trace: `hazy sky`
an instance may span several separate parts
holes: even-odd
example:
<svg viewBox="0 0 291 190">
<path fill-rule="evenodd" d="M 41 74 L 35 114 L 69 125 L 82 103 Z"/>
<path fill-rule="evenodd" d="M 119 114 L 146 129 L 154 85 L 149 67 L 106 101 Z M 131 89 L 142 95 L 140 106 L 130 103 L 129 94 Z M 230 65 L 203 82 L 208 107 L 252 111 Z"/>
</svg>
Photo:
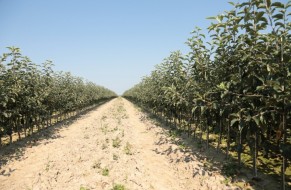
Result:
<svg viewBox="0 0 291 190">
<path fill-rule="evenodd" d="M 180 50 L 185 51 L 187 47 L 185 42 L 196 25 L 206 30 L 210 22 L 206 17 L 216 15 L 231 8 L 227 0 L 45 0 L 0 0 L 0 53 L 7 52 L 6 46 L 16 46 L 21 48 L 23 55 L 27 55 L 36 63 L 41 63 L 48 59 L 53 61 L 55 65 L 54 69 L 71 72 L 74 76 L 79 76 L 111 89 L 120 94 L 139 82 L 143 76 L 148 75 L 154 69 L 154 65 L 158 64 L 173 51 Z"/>
</svg>

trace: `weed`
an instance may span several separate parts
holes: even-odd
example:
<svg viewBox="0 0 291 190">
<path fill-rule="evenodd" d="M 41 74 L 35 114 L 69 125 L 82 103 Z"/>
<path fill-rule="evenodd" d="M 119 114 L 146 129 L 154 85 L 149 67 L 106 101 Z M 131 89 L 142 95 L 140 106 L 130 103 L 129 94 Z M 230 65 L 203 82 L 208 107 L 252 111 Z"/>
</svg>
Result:
<svg viewBox="0 0 291 190">
<path fill-rule="evenodd" d="M 119 159 L 119 156 L 117 154 L 113 154 L 113 160 L 115 160 L 115 161 Z"/>
<path fill-rule="evenodd" d="M 49 158 L 47 158 L 48 160 L 45 166 L 45 171 L 48 172 L 50 168 L 50 163 L 53 161 L 49 161 Z"/>
<path fill-rule="evenodd" d="M 109 169 L 107 168 L 103 168 L 102 171 L 102 175 L 104 176 L 108 176 L 109 174 Z"/>
<path fill-rule="evenodd" d="M 82 186 L 81 185 L 80 190 L 88 190 L 90 189 Z"/>
<path fill-rule="evenodd" d="M 225 178 L 225 179 L 221 181 L 221 183 L 227 185 L 231 182 L 230 178 Z"/>
<path fill-rule="evenodd" d="M 121 145 L 121 141 L 118 136 L 117 138 L 116 136 L 116 138 L 112 140 L 112 146 L 115 148 L 119 148 Z"/>
<path fill-rule="evenodd" d="M 185 150 L 186 148 L 186 144 L 184 142 L 180 142 L 179 145 L 180 149 Z"/>
<path fill-rule="evenodd" d="M 124 148 L 124 152 L 128 155 L 132 155 L 133 154 L 132 151 L 132 145 L 128 142 L 127 142 L 125 147 Z"/>
<path fill-rule="evenodd" d="M 101 131 L 106 135 L 108 131 L 108 124 L 105 124 L 101 126 Z"/>
<path fill-rule="evenodd" d="M 125 186 L 120 184 L 114 184 L 113 188 L 110 190 L 126 190 Z"/>
</svg>

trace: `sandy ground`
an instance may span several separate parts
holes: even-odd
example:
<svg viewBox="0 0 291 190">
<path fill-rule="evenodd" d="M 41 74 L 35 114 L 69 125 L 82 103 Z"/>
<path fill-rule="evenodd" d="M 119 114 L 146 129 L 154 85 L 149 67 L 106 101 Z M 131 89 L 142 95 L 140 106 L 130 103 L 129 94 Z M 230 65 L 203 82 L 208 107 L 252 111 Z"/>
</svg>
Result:
<svg viewBox="0 0 291 190">
<path fill-rule="evenodd" d="M 82 116 L 70 123 L 57 129 L 48 129 L 54 130 L 54 134 L 48 134 L 49 138 L 43 138 L 34 143 L 32 146 L 26 146 L 10 156 L 7 162 L 2 164 L 0 171 L 0 185 L 2 190 L 23 189 L 32 189 L 36 190 L 41 189 L 68 189 L 72 190 L 87 189 L 100 189 L 108 190 L 113 189 L 114 184 L 121 184 L 129 190 L 197 190 L 201 189 L 210 190 L 225 189 L 223 190 L 234 189 L 222 183 L 225 179 L 219 172 L 219 170 L 210 172 L 202 168 L 203 164 L 195 155 L 182 149 L 177 145 L 171 142 L 166 134 L 166 129 L 156 126 L 154 122 L 148 119 L 145 114 L 138 110 L 133 104 L 122 98 L 117 98 Z"/>
</svg>

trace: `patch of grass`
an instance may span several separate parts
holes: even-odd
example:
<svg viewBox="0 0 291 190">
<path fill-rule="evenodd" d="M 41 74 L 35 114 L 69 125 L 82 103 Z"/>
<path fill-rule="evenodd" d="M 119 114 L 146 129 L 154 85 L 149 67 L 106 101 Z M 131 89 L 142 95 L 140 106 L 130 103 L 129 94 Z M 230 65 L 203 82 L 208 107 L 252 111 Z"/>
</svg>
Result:
<svg viewBox="0 0 291 190">
<path fill-rule="evenodd" d="M 185 150 L 187 146 L 186 145 L 184 142 L 180 142 L 179 144 L 179 148 L 183 150 Z"/>
<path fill-rule="evenodd" d="M 115 161 L 119 159 L 119 156 L 117 154 L 113 154 L 113 160 L 115 160 Z"/>
<path fill-rule="evenodd" d="M 203 146 L 202 147 L 202 142 L 198 141 L 197 144 L 197 148 L 201 149 Z"/>
<path fill-rule="evenodd" d="M 221 181 L 222 184 L 228 185 L 231 181 L 231 179 L 230 178 L 226 178 L 226 179 Z"/>
<path fill-rule="evenodd" d="M 107 123 L 101 126 L 101 131 L 106 135 L 108 132 L 108 124 Z"/>
<path fill-rule="evenodd" d="M 240 168 L 236 163 L 232 162 L 227 162 L 223 165 L 222 169 L 222 173 L 228 177 L 233 177 L 237 175 Z"/>
<path fill-rule="evenodd" d="M 119 137 L 116 137 L 116 138 L 112 140 L 112 146 L 115 148 L 119 148 L 121 145 L 121 141 Z"/>
<path fill-rule="evenodd" d="M 81 185 L 80 190 L 90 190 L 90 189 L 82 186 Z"/>
<path fill-rule="evenodd" d="M 180 130 L 174 129 L 169 132 L 169 136 L 170 136 L 172 140 L 174 140 L 181 135 L 182 132 Z"/>
<path fill-rule="evenodd" d="M 123 104 L 122 104 L 118 106 L 117 111 L 119 113 L 124 113 L 122 112 L 126 111 L 123 106 Z"/>
<path fill-rule="evenodd" d="M 126 190 L 125 186 L 121 184 L 114 184 L 113 188 L 110 190 Z"/>
<path fill-rule="evenodd" d="M 109 169 L 107 168 L 103 168 L 101 173 L 102 173 L 103 176 L 108 176 L 109 174 Z"/>
<path fill-rule="evenodd" d="M 51 161 L 48 160 L 45 166 L 45 171 L 48 172 L 50 168 L 51 164 L 50 166 Z"/>
<path fill-rule="evenodd" d="M 127 142 L 125 147 L 124 148 L 124 152 L 128 155 L 132 155 L 133 154 L 132 149 L 132 145 L 128 142 Z"/>
</svg>

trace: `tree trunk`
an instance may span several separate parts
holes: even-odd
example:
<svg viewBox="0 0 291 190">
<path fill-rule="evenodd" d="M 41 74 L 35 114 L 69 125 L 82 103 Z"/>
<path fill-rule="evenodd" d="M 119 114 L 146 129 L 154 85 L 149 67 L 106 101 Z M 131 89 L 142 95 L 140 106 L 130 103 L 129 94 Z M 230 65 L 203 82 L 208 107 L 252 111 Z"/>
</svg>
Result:
<svg viewBox="0 0 291 190">
<path fill-rule="evenodd" d="M 17 129 L 18 136 L 18 140 L 21 140 L 21 136 L 20 131 L 21 130 Z"/>
<path fill-rule="evenodd" d="M 239 137 L 237 149 L 238 157 L 238 165 L 241 166 L 241 161 L 242 145 L 242 127 L 243 129 L 242 123 L 242 119 L 241 119 L 242 117 L 240 112 L 240 119 L 239 128 L 238 133 L 239 131 Z"/>
<path fill-rule="evenodd" d="M 207 140 L 206 145 L 206 149 L 210 148 L 209 147 L 209 127 L 206 123 L 207 133 L 207 138 L 206 136 Z"/>
<path fill-rule="evenodd" d="M 230 144 L 230 118 L 227 123 L 227 143 L 226 156 L 227 160 L 229 158 L 229 154 Z"/>
<path fill-rule="evenodd" d="M 282 179 L 282 190 L 285 190 L 286 188 L 286 176 L 285 172 L 286 170 L 287 160 L 283 154 L 282 156 L 282 167 L 281 171 Z M 282 135 L 283 140 L 282 144 L 285 145 L 286 143 L 286 123 L 287 125 L 286 120 L 286 115 L 285 106 L 284 107 L 283 116 L 283 128 L 282 126 L 283 137 Z M 285 105 L 285 104 L 286 103 L 284 99 L 284 104 Z"/>
<path fill-rule="evenodd" d="M 222 139 L 222 119 L 220 119 L 219 124 L 219 137 L 217 147 L 217 152 L 219 150 Z"/>
<path fill-rule="evenodd" d="M 254 146 L 253 151 L 253 173 L 254 177 L 257 177 L 257 160 L 258 150 L 257 145 L 258 139 L 257 141 L 258 135 L 258 133 L 256 129 L 254 141 L 254 145 L 252 146 Z"/>
<path fill-rule="evenodd" d="M 26 125 L 24 125 L 24 136 L 27 137 L 26 131 L 27 129 L 26 130 Z"/>
</svg>

